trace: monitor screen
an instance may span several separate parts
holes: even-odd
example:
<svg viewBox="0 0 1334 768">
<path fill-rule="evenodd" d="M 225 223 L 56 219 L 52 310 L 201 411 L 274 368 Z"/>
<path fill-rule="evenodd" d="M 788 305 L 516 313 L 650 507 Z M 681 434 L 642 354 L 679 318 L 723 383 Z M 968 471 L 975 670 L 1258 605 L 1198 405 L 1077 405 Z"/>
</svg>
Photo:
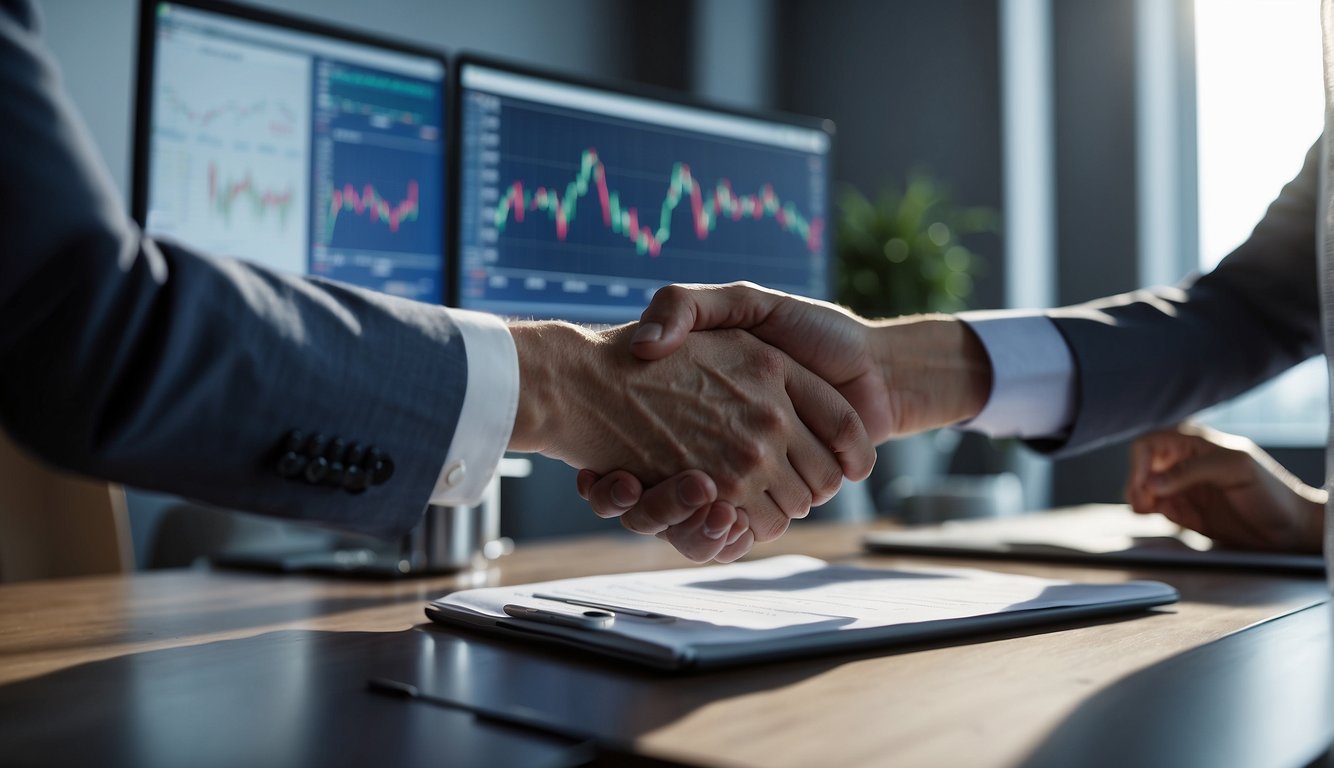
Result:
<svg viewBox="0 0 1334 768">
<path fill-rule="evenodd" d="M 442 56 L 222 5 L 151 2 L 145 8 L 139 113 L 136 130 L 135 215 L 150 235 L 171 239 L 213 254 L 236 256 L 282 271 L 320 276 L 437 304 L 444 299 L 445 210 L 445 65 Z"/>
<path fill-rule="evenodd" d="M 507 315 L 557 318 L 590 323 L 635 320 L 656 289 L 670 282 L 725 282 L 742 279 L 798 294 L 826 299 L 831 279 L 827 231 L 831 138 L 828 123 L 744 115 L 590 86 L 479 61 L 459 63 L 459 207 L 457 285 L 459 306 Z"/>
</svg>

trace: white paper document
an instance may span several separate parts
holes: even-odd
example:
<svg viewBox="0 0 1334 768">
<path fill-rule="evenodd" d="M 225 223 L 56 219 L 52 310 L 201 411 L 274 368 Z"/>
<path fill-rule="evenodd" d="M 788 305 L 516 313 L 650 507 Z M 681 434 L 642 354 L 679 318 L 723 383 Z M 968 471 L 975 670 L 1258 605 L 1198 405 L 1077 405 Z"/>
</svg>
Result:
<svg viewBox="0 0 1334 768">
<path fill-rule="evenodd" d="M 849 646 L 849 639 L 916 639 L 957 632 L 976 620 L 978 632 L 992 627 L 996 617 L 1068 616 L 1071 608 L 1083 613 L 1141 608 L 1175 601 L 1174 589 L 1158 582 L 1083 584 L 964 568 L 871 568 L 830 564 L 806 556 L 784 556 L 744 563 L 666 571 L 599 576 L 457 592 L 435 601 L 427 611 L 432 619 L 551 635 L 623 656 L 647 655 L 689 667 L 691 661 L 742 662 L 752 653 L 767 657 Z M 586 611 L 613 614 L 614 621 L 599 629 L 561 626 L 561 615 Z M 518 606 L 556 615 L 556 623 L 508 616 L 505 606 Z"/>
</svg>

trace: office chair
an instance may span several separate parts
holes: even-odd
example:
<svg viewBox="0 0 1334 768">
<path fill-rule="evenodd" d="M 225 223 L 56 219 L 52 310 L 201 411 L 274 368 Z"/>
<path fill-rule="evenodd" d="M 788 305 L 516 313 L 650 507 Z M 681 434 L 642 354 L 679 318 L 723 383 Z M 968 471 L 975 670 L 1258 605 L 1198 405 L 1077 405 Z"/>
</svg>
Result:
<svg viewBox="0 0 1334 768">
<path fill-rule="evenodd" d="M 120 487 L 55 470 L 22 453 L 4 434 L 0 432 L 0 582 L 126 572 L 133 569 L 133 553 L 130 542 L 124 492 Z"/>
</svg>

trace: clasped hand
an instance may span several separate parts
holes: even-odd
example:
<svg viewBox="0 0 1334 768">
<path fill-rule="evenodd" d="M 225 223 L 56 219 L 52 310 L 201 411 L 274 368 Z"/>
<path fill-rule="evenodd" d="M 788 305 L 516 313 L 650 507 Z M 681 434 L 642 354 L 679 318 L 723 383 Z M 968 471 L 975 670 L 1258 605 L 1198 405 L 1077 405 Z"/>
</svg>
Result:
<svg viewBox="0 0 1334 768">
<path fill-rule="evenodd" d="M 977 414 L 990 388 L 990 368 L 976 338 L 956 320 L 939 316 L 870 322 L 834 305 L 787 295 L 746 283 L 712 286 L 668 286 L 657 293 L 628 340 L 628 350 L 641 360 L 657 365 L 678 360 L 699 339 L 719 333 L 708 329 L 733 329 L 724 338 L 729 347 L 779 359 L 810 394 L 791 398 L 797 415 L 823 446 L 805 448 L 809 457 L 832 451 L 839 455 L 843 475 L 854 481 L 866 477 L 874 460 L 868 443 L 953 423 Z M 619 516 L 627 529 L 657 533 L 694 560 L 732 560 L 746 553 L 753 542 L 766 540 L 784 531 L 787 521 L 772 514 L 774 504 L 756 506 L 733 495 L 745 489 L 713 482 L 720 477 L 712 464 L 698 464 L 665 482 L 614 462 L 603 466 L 616 471 L 570 461 L 581 468 L 577 489 L 600 516 Z M 829 499 L 842 480 L 825 461 L 821 474 L 801 471 L 811 493 L 799 501 L 817 505 Z M 829 441 L 828 435 L 850 435 L 851 426 L 831 419 L 846 419 L 848 415 L 833 406 L 813 407 L 834 398 L 840 407 L 849 405 L 860 418 L 857 443 Z M 710 546 L 705 536 L 726 520 L 734 524 L 723 547 Z M 779 504 L 792 518 L 804 515 L 808 504 Z M 793 466 L 812 461 L 792 453 Z M 748 522 L 753 535 L 737 534 Z M 734 520 L 728 512 L 732 506 L 741 507 Z"/>
<path fill-rule="evenodd" d="M 604 491 L 610 499 L 625 491 L 624 478 L 655 485 L 674 478 L 666 487 L 689 513 L 658 518 L 649 506 L 621 517 L 626 527 L 639 533 L 662 534 L 690 558 L 731 560 L 747 552 L 753 543 L 778 537 L 791 521 L 836 494 L 843 477 L 866 478 L 874 463 L 874 449 L 856 412 L 838 391 L 779 351 L 741 330 L 725 330 L 691 334 L 670 357 L 654 361 L 636 359 L 629 349 L 633 325 L 596 333 L 560 323 L 512 328 L 519 351 L 522 397 L 511 448 L 538 451 L 599 475 L 620 470 Z M 531 345 L 542 345 L 546 354 L 529 354 Z"/>
</svg>

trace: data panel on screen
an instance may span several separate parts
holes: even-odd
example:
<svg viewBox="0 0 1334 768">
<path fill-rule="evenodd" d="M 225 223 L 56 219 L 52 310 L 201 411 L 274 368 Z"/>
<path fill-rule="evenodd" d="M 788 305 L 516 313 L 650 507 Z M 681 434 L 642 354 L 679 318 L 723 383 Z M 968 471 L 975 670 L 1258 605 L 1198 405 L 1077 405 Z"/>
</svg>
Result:
<svg viewBox="0 0 1334 768">
<path fill-rule="evenodd" d="M 459 306 L 509 315 L 559 318 L 590 323 L 634 320 L 657 288 L 672 282 L 725 282 L 745 279 L 789 292 L 821 298 L 830 290 L 826 226 L 831 134 L 820 127 L 738 115 L 563 82 L 474 61 L 460 64 Z"/>
<path fill-rule="evenodd" d="M 174 240 L 213 254 L 236 256 L 282 271 L 320 276 L 437 304 L 444 298 L 445 206 L 445 68 L 441 59 L 184 5 L 159 3 L 154 7 L 154 61 L 151 85 L 145 223 L 148 234 Z"/>
</svg>

